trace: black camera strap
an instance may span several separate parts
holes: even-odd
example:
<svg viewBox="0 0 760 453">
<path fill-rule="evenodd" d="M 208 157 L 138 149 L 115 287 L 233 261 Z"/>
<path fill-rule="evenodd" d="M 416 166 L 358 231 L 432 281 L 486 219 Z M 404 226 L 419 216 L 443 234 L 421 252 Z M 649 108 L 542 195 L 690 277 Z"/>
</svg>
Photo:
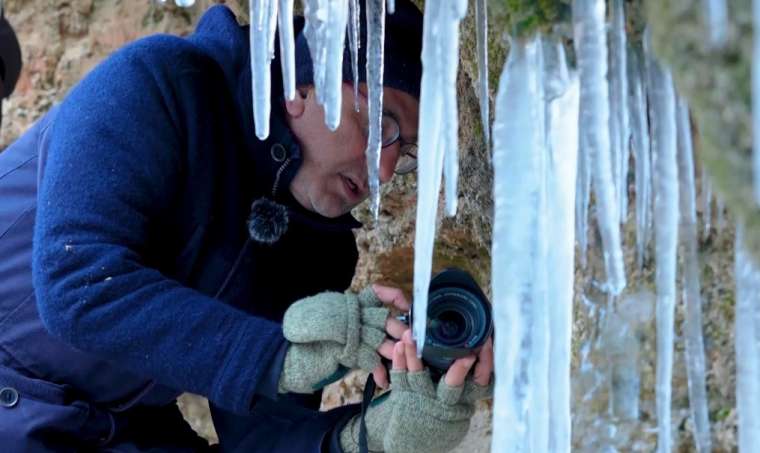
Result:
<svg viewBox="0 0 760 453">
<path fill-rule="evenodd" d="M 371 372 L 368 377 L 364 388 L 361 411 L 361 416 L 359 438 L 359 449 L 360 453 L 369 453 L 367 430 L 365 418 L 367 410 L 371 402 L 376 389 L 376 383 Z"/>
</svg>

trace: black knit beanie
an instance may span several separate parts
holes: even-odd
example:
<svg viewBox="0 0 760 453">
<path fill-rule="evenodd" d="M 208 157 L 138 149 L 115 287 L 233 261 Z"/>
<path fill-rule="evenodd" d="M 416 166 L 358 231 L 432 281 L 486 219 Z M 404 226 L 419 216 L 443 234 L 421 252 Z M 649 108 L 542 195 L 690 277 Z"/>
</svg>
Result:
<svg viewBox="0 0 760 453">
<path fill-rule="evenodd" d="M 394 14 L 386 14 L 385 33 L 383 86 L 402 90 L 419 100 L 422 69 L 421 61 L 423 17 L 419 9 L 409 0 L 396 0 Z M 295 38 L 296 85 L 312 85 L 314 80 L 312 62 L 306 38 L 302 30 Z M 367 38 L 365 0 L 360 0 L 360 46 L 358 64 L 359 82 L 366 82 L 366 60 Z M 342 73 L 344 82 L 353 83 L 349 41 L 346 37 L 345 41 Z"/>
</svg>

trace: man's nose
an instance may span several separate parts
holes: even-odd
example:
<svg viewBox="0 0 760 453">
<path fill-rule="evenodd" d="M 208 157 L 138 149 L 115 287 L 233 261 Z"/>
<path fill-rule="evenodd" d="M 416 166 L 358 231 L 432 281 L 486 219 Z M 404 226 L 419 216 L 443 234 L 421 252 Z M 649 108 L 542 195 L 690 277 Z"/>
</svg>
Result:
<svg viewBox="0 0 760 453">
<path fill-rule="evenodd" d="M 398 158 L 399 147 L 397 143 L 381 150 L 380 166 L 379 171 L 379 179 L 381 184 L 387 183 L 393 177 Z"/>
</svg>

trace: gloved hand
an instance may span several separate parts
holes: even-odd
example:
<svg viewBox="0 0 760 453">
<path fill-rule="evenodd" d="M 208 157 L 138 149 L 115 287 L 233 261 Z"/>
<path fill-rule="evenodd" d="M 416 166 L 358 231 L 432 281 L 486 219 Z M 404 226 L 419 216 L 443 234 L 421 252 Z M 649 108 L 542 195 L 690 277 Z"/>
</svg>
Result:
<svg viewBox="0 0 760 453">
<path fill-rule="evenodd" d="M 386 329 L 391 321 L 401 324 L 394 319 L 389 321 L 389 309 L 385 307 L 372 288 L 367 288 L 359 294 L 328 292 L 303 299 L 295 303 L 286 311 L 283 322 L 284 337 L 291 343 L 286 354 L 278 388 L 279 392 L 311 393 L 340 378 L 349 369 L 360 367 L 369 372 L 380 366 L 380 356 L 377 351 L 385 340 L 387 349 L 392 348 L 392 342 L 386 340 Z M 392 324 L 396 330 L 403 328 Z"/>
<path fill-rule="evenodd" d="M 474 412 L 474 403 L 478 400 L 491 397 L 494 388 L 490 378 L 493 367 L 491 341 L 480 351 L 474 377 L 465 378 L 475 362 L 475 356 L 457 360 L 436 386 L 432 382 L 430 375 L 416 355 L 416 349 L 410 335 L 405 333 L 404 340 L 394 346 L 393 368 L 391 375 L 392 391 L 373 401 L 366 413 L 365 420 L 367 427 L 368 447 L 370 451 L 384 451 L 388 453 L 436 453 L 450 450 L 460 443 L 468 431 L 470 420 Z M 356 415 L 341 431 L 341 445 L 346 453 L 359 452 L 360 415 Z"/>
</svg>

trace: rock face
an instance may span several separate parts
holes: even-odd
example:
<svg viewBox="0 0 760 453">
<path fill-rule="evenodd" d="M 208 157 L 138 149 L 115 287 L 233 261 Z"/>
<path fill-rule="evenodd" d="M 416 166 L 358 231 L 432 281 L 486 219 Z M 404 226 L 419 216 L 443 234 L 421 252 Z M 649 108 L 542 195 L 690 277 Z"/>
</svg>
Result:
<svg viewBox="0 0 760 453">
<path fill-rule="evenodd" d="M 19 34 L 25 66 L 13 97 L 3 103 L 4 120 L 0 137 L 2 148 L 11 142 L 64 95 L 87 71 L 118 47 L 141 36 L 158 32 L 188 34 L 202 11 L 211 4 L 224 1 L 200 0 L 190 10 L 155 5 L 152 1 L 80 0 L 53 2 L 46 0 L 5 0 L 6 15 Z M 697 147 L 727 202 L 745 217 L 760 219 L 750 202 L 749 148 L 749 55 L 751 48 L 750 0 L 731 2 L 732 27 L 728 52 L 719 55 L 702 47 L 698 0 L 650 1 L 649 18 L 657 50 L 673 66 L 679 87 L 691 100 L 700 134 Z M 640 407 L 637 421 L 625 422 L 608 415 L 609 388 L 598 388 L 600 376 L 615 371 L 609 364 L 621 359 L 620 350 L 607 351 L 594 348 L 598 339 L 610 332 L 610 326 L 600 326 L 591 313 L 607 307 L 606 300 L 594 294 L 595 282 L 603 276 L 598 235 L 591 235 L 589 272 L 577 271 L 574 340 L 574 446 L 576 451 L 599 451 L 604 444 L 616 444 L 623 450 L 652 451 L 655 439 L 654 386 L 654 324 L 646 293 L 653 288 L 654 263 L 649 261 L 642 272 L 636 270 L 634 254 L 634 195 L 625 232 L 626 260 L 630 284 L 625 297 L 635 295 L 639 307 L 621 310 L 618 317 L 633 326 L 633 341 L 622 349 L 639 352 L 635 362 L 640 371 Z M 490 257 L 492 202 L 492 173 L 490 157 L 484 145 L 475 85 L 477 78 L 473 9 L 472 4 L 463 23 L 458 91 L 459 95 L 460 151 L 459 212 L 455 218 L 440 218 L 433 271 L 454 265 L 465 269 L 490 293 Z M 733 325 L 732 226 L 714 227 L 701 238 L 702 280 L 711 422 L 715 451 L 732 451 L 736 447 L 735 428 Z M 353 286 L 357 290 L 374 281 L 401 287 L 411 294 L 413 267 L 413 242 L 416 194 L 414 175 L 395 179 L 384 188 L 378 226 L 357 232 L 360 260 Z M 493 0 L 489 75 L 493 97 L 506 53 L 502 32 L 549 26 L 567 19 L 569 0 Z M 681 452 L 693 450 L 682 339 L 677 338 L 673 401 L 673 426 Z M 455 451 L 486 452 L 490 447 L 490 401 L 481 405 L 465 443 Z M 359 399 L 364 378 L 359 372 L 330 387 L 322 404 L 327 408 Z M 180 400 L 185 414 L 198 431 L 213 441 L 214 435 L 203 400 L 187 395 Z M 233 0 L 227 3 L 246 21 L 247 0 Z M 645 17 L 640 0 L 626 2 L 632 17 Z M 599 434 L 614 424 L 618 430 L 614 440 Z M 368 210 L 363 206 L 357 209 L 358 218 L 368 221 Z M 594 373 L 583 372 L 585 363 L 593 365 Z M 679 306 L 677 329 L 683 317 Z M 630 26 L 640 31 L 640 22 Z"/>
</svg>

